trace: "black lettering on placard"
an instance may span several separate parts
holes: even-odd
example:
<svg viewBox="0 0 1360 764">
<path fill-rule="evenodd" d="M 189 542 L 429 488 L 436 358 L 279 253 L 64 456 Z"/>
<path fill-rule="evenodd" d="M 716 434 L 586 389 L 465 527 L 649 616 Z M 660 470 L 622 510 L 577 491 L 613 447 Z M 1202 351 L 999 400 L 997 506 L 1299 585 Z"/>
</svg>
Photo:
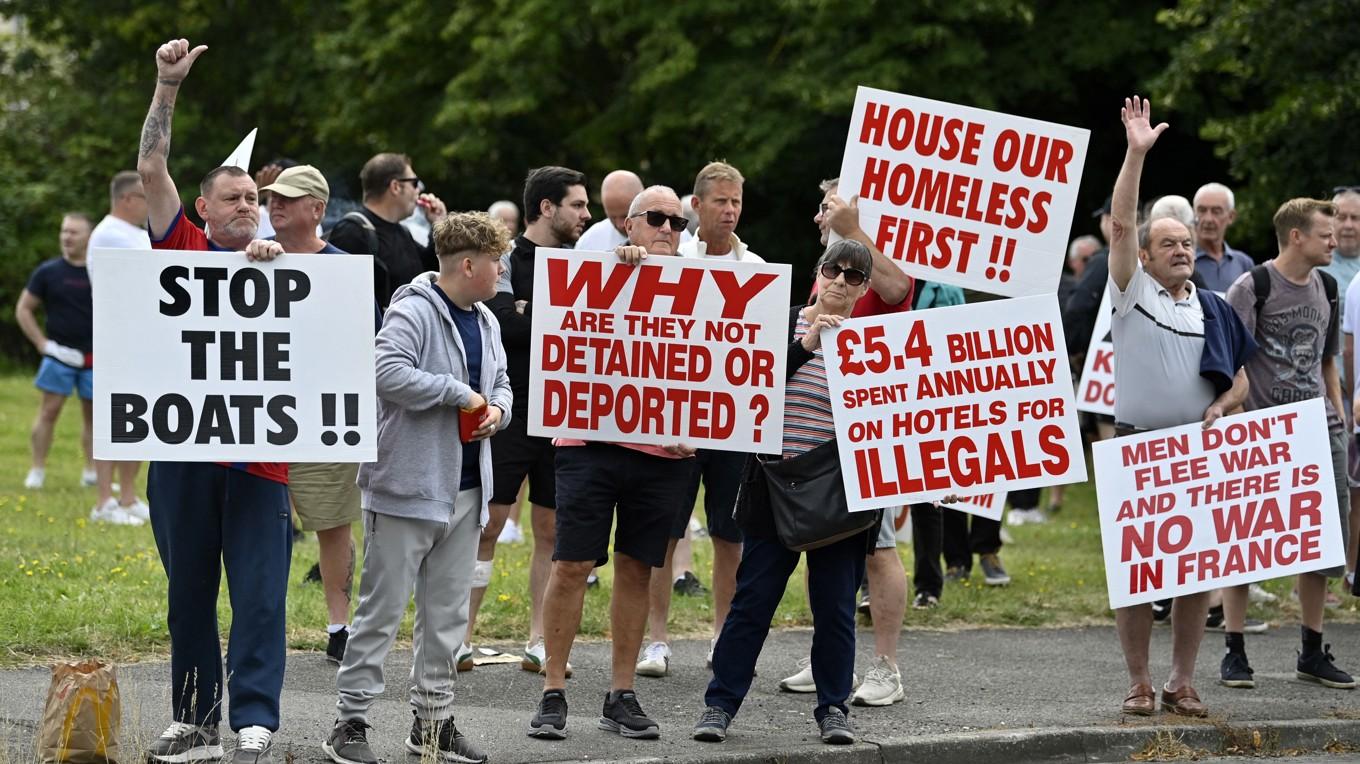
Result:
<svg viewBox="0 0 1360 764">
<path fill-rule="evenodd" d="M 181 335 L 183 343 L 190 345 L 190 372 L 192 380 L 207 380 L 206 361 L 207 346 L 214 341 L 214 332 L 208 331 L 183 331 Z"/>
<path fill-rule="evenodd" d="M 220 314 L 219 299 L 220 283 L 228 278 L 228 270 L 223 268 L 196 267 L 193 276 L 203 284 L 203 316 L 216 317 Z"/>
<path fill-rule="evenodd" d="M 245 318 L 257 318 L 268 309 L 270 292 L 268 279 L 260 270 L 244 269 L 233 275 L 229 288 L 229 298 L 234 312 Z M 247 286 L 249 286 L 250 300 L 247 299 Z"/>
<path fill-rule="evenodd" d="M 244 445 L 253 445 L 255 441 L 255 421 L 257 411 L 264 406 L 264 398 L 260 395 L 233 395 L 229 397 L 230 406 L 236 410 L 237 432 L 238 442 Z"/>
<path fill-rule="evenodd" d="M 136 443 L 145 440 L 149 433 L 149 429 L 143 418 L 149 408 L 146 399 L 140 395 L 125 393 L 113 393 L 110 398 L 111 410 L 111 442 L 116 443 Z"/>
<path fill-rule="evenodd" d="M 301 271 L 288 269 L 279 269 L 275 271 L 275 286 L 276 316 L 282 318 L 289 318 L 291 303 L 299 302 L 310 295 L 310 280 L 306 273 Z"/>
<path fill-rule="evenodd" d="M 271 430 L 267 433 L 266 440 L 272 445 L 286 445 L 295 441 L 298 434 L 298 425 L 289 411 L 296 409 L 296 400 L 294 396 L 287 395 L 273 396 L 269 401 L 267 411 L 277 430 Z"/>
<path fill-rule="evenodd" d="M 162 270 L 160 277 L 160 285 L 163 290 L 170 298 L 170 303 L 163 300 L 159 303 L 159 310 L 162 315 L 171 316 L 180 316 L 185 314 L 190 308 L 192 301 L 187 289 L 180 283 L 181 279 L 188 281 L 189 269 L 183 266 L 170 266 Z"/>
<path fill-rule="evenodd" d="M 204 398 L 194 443 L 199 444 L 205 444 L 215 440 L 220 444 L 236 444 L 225 398 L 221 395 L 209 395 Z"/>
<path fill-rule="evenodd" d="M 170 393 L 162 396 L 156 401 L 152 409 L 152 428 L 158 440 L 170 444 L 179 444 L 185 442 L 193 434 L 194 426 L 193 408 L 187 398 L 179 394 Z M 174 427 L 172 430 L 169 419 L 173 412 L 175 420 Z"/>
<path fill-rule="evenodd" d="M 240 343 L 236 342 L 237 332 L 223 331 L 221 335 L 220 358 L 220 378 L 225 381 L 237 381 L 237 365 L 241 368 L 240 379 L 247 381 L 256 381 L 258 377 L 258 363 L 257 332 L 240 332 Z"/>
<path fill-rule="evenodd" d="M 263 381 L 289 381 L 291 377 L 290 369 L 286 365 L 289 360 L 290 354 L 287 346 L 290 342 L 290 332 L 263 332 Z"/>
</svg>

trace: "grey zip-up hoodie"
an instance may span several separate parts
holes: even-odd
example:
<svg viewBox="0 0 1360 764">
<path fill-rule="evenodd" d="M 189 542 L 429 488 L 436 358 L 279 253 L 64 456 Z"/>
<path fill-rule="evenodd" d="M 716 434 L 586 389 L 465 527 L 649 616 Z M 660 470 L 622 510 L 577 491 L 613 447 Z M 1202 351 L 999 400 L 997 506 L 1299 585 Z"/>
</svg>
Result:
<svg viewBox="0 0 1360 764">
<path fill-rule="evenodd" d="M 380 514 L 443 522 L 448 522 L 461 481 L 463 445 L 459 436 L 459 409 L 471 399 L 465 347 L 434 283 L 431 273 L 396 290 L 375 343 L 376 384 L 378 399 L 378 461 L 361 465 L 358 478 L 364 508 Z M 480 303 L 475 305 L 482 331 L 481 391 L 488 402 L 503 411 L 499 427 L 503 429 L 510 421 L 512 398 L 498 320 Z M 482 493 L 480 525 L 487 524 L 487 505 L 492 492 L 491 441 L 483 439 L 479 459 Z"/>
</svg>

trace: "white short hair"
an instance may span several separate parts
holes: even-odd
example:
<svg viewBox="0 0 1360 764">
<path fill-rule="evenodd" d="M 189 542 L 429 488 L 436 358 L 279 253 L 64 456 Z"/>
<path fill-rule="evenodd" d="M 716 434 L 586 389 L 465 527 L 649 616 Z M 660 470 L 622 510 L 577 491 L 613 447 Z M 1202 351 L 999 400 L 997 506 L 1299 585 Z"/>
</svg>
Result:
<svg viewBox="0 0 1360 764">
<path fill-rule="evenodd" d="M 1200 187 L 1196 192 L 1194 196 L 1196 203 L 1201 196 L 1207 192 L 1218 192 L 1222 193 L 1226 196 L 1228 209 L 1231 210 L 1235 209 L 1235 197 L 1233 191 L 1224 184 L 1216 182 L 1210 182 Z"/>
<path fill-rule="evenodd" d="M 1092 235 L 1084 235 L 1075 239 L 1070 243 L 1068 251 L 1068 260 L 1070 261 L 1076 257 L 1080 248 L 1084 246 L 1094 245 L 1097 251 L 1101 246 L 1101 241 L 1096 237 Z"/>
<path fill-rule="evenodd" d="M 635 196 L 629 206 L 628 215 L 631 217 L 637 215 L 641 211 L 641 198 L 655 193 L 664 192 L 674 197 L 678 200 L 679 196 L 671 187 L 663 185 L 655 185 L 645 188 Z"/>
<path fill-rule="evenodd" d="M 1149 220 L 1164 218 L 1172 218 L 1181 222 L 1192 232 L 1195 228 L 1195 214 L 1190 202 L 1181 195 L 1167 195 L 1156 200 L 1149 213 Z M 1229 207 L 1231 208 L 1232 198 L 1229 192 Z"/>
<path fill-rule="evenodd" d="M 507 210 L 512 211 L 517 219 L 519 216 L 519 210 L 517 206 L 514 202 L 507 200 L 498 200 L 488 207 L 487 213 L 493 217 L 498 217 L 501 212 Z"/>
</svg>

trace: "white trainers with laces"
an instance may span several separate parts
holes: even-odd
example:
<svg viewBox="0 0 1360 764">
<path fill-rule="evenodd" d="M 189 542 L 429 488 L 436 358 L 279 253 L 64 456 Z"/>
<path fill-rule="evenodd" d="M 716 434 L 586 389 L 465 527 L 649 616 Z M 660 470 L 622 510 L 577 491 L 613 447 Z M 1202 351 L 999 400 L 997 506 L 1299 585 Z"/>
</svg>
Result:
<svg viewBox="0 0 1360 764">
<path fill-rule="evenodd" d="M 132 504 L 124 506 L 120 504 L 120 508 L 129 515 L 144 522 L 149 521 L 149 506 L 138 497 Z"/>
<path fill-rule="evenodd" d="M 906 697 L 901 681 L 900 672 L 887 656 L 877 656 L 863 683 L 852 695 L 851 703 L 860 706 L 886 706 L 901 701 Z"/>
<path fill-rule="evenodd" d="M 526 643 L 521 662 L 521 668 L 526 671 L 543 674 L 545 670 L 546 658 L 546 651 L 543 638 L 541 637 L 531 643 Z M 571 678 L 573 671 L 571 664 L 567 662 L 565 674 L 566 678 Z"/>
<path fill-rule="evenodd" d="M 97 481 L 97 475 L 94 469 L 83 469 L 81 479 L 82 486 L 87 487 L 92 487 L 96 485 Z"/>
<path fill-rule="evenodd" d="M 643 652 L 643 656 L 636 665 L 636 673 L 641 676 L 658 677 L 663 677 L 669 674 L 669 660 L 672 654 L 668 644 L 661 642 L 652 642 L 646 646 Z"/>
<path fill-rule="evenodd" d="M 1278 600 L 1278 596 L 1270 592 L 1257 583 L 1249 584 L 1249 602 L 1256 604 L 1261 604 L 1274 602 Z"/>
<path fill-rule="evenodd" d="M 497 539 L 497 543 L 502 544 L 521 544 L 524 540 L 522 531 L 517 523 L 512 519 L 507 519 Z"/>
<path fill-rule="evenodd" d="M 1007 524 L 1014 526 L 1018 526 L 1026 524 L 1042 524 L 1047 522 L 1047 518 L 1040 509 L 1036 508 L 1026 509 L 1020 509 L 1012 508 L 1007 515 Z"/>
<path fill-rule="evenodd" d="M 798 662 L 799 671 L 792 675 L 781 680 L 778 685 L 779 689 L 786 692 L 803 693 L 816 693 L 816 686 L 811 667 L 811 656 L 802 658 Z M 852 688 L 857 687 L 860 682 L 857 674 L 852 674 Z"/>
<path fill-rule="evenodd" d="M 40 468 L 31 468 L 25 477 L 24 484 L 25 489 L 35 490 L 43 487 L 45 480 L 45 470 Z"/>
<path fill-rule="evenodd" d="M 139 526 L 143 524 L 143 520 L 130 514 L 120 507 L 115 499 L 111 498 L 104 503 L 93 508 L 90 514 L 90 520 L 94 522 L 103 522 L 118 525 Z"/>
<path fill-rule="evenodd" d="M 232 759 L 232 764 L 265 764 L 272 761 L 272 733 L 262 726 L 254 725 L 245 727 L 238 731 L 238 743 Z"/>
</svg>

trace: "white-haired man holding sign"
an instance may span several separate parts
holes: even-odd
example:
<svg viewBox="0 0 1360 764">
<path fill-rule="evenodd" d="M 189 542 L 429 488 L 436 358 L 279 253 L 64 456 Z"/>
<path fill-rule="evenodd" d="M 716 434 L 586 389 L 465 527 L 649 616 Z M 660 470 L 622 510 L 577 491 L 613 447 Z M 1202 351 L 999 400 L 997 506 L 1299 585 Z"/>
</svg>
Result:
<svg viewBox="0 0 1360 764">
<path fill-rule="evenodd" d="M 1112 321 L 1117 397 L 1115 403 L 1116 431 L 1121 435 L 1203 421 L 1205 427 L 1242 404 L 1247 395 L 1247 379 L 1242 365 L 1255 347 L 1231 308 L 1220 298 L 1191 284 L 1195 255 L 1193 234 L 1182 222 L 1166 216 L 1137 227 L 1138 189 L 1144 158 L 1167 125 L 1151 126 L 1149 101 L 1136 97 L 1126 100 L 1120 115 L 1126 129 L 1127 152 L 1113 192 L 1108 288 L 1115 311 Z M 1203 716 L 1208 713 L 1191 684 L 1208 608 L 1208 591 L 1176 598 L 1173 613 L 1172 669 L 1161 693 L 1161 707 L 1178 715 Z M 1153 620 L 1151 603 L 1116 609 L 1117 628 L 1129 675 L 1130 689 L 1121 707 L 1124 714 L 1152 715 L 1158 707 L 1147 660 Z M 1152 362 L 1119 363 L 1119 359 L 1158 359 Z"/>
</svg>

